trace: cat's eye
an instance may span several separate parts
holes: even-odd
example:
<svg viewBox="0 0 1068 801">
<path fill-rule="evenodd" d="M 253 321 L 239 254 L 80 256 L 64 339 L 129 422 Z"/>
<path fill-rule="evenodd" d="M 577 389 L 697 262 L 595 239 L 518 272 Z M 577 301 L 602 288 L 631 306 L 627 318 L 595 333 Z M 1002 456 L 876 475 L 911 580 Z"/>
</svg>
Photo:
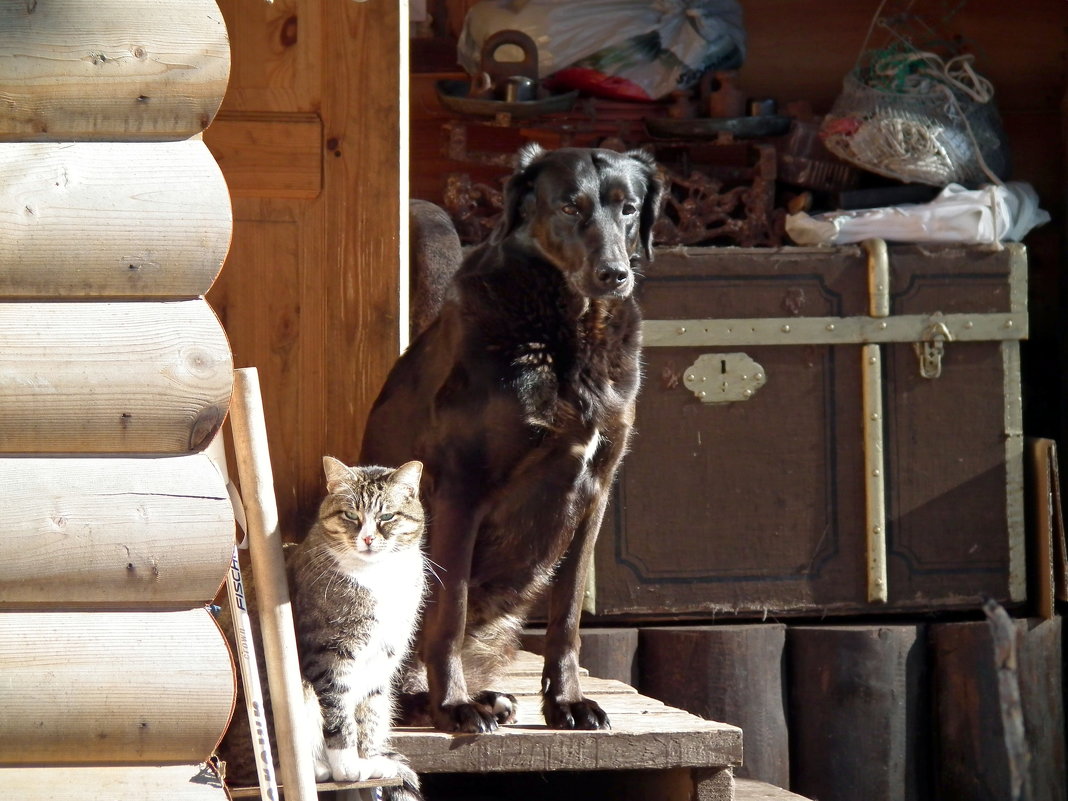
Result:
<svg viewBox="0 0 1068 801">
<path fill-rule="evenodd" d="M 393 513 L 386 513 L 379 516 L 379 522 L 388 522 L 394 519 L 397 516 Z"/>
<path fill-rule="evenodd" d="M 344 517 L 348 520 L 353 521 L 359 521 L 360 516 L 357 512 L 350 510 L 344 510 L 342 513 Z"/>
</svg>

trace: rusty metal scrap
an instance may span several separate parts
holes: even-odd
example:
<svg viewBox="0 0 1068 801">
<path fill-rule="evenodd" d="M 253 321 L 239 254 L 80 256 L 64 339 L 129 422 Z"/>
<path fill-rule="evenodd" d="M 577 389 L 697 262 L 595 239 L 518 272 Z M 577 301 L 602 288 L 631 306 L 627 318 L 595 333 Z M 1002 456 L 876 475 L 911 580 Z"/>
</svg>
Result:
<svg viewBox="0 0 1068 801">
<path fill-rule="evenodd" d="M 664 194 L 660 218 L 654 231 L 654 242 L 665 246 L 729 244 L 745 247 L 780 246 L 784 238 L 785 211 L 775 208 L 776 152 L 772 145 L 756 143 L 746 150 L 745 159 L 725 164 L 723 156 L 713 156 L 708 164 L 702 162 L 717 145 L 738 145 L 729 135 L 721 142 L 656 141 L 616 136 L 586 142 L 572 123 L 520 131 L 522 139 L 554 139 L 554 145 L 607 146 L 620 151 L 645 145 L 670 158 L 661 170 L 668 190 Z M 472 178 L 470 173 L 458 172 L 447 175 L 444 202 L 464 244 L 480 243 L 494 227 L 502 209 L 502 190 Z M 459 164 L 510 170 L 515 163 L 515 150 L 492 152 L 470 147 L 469 132 L 487 127 L 455 119 L 442 126 L 446 136 L 444 155 Z"/>
<path fill-rule="evenodd" d="M 776 165 L 774 148 L 757 144 L 754 148 L 756 155 L 755 164 L 743 170 L 720 170 L 724 177 L 712 177 L 701 170 L 691 169 L 684 176 L 673 170 L 664 170 L 670 188 L 666 193 L 661 216 L 654 231 L 654 240 L 660 245 L 708 245 L 726 241 L 742 247 L 777 246 L 783 241 L 784 213 L 774 207 Z"/>
<path fill-rule="evenodd" d="M 700 245 L 726 241 L 741 247 L 779 246 L 783 235 L 782 214 L 772 207 L 773 195 L 759 182 L 726 189 L 723 182 L 694 171 L 685 177 L 664 171 L 669 190 L 664 193 L 660 218 L 654 229 L 654 241 L 659 245 Z M 483 241 L 496 224 L 503 207 L 502 192 L 486 184 L 473 181 L 468 174 L 454 173 L 447 177 L 444 203 L 464 244 L 473 244 Z"/>
</svg>

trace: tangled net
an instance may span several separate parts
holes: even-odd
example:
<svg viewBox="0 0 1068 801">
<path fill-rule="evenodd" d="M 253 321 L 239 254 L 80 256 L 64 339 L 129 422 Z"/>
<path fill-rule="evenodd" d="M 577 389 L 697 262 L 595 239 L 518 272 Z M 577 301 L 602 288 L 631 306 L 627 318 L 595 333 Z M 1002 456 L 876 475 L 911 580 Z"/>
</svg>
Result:
<svg viewBox="0 0 1068 801">
<path fill-rule="evenodd" d="M 944 60 L 933 52 L 893 49 L 872 52 L 868 67 L 859 67 L 845 77 L 843 89 L 823 124 L 821 135 L 827 148 L 845 160 L 871 172 L 904 181 L 943 186 L 952 182 L 971 185 L 987 182 L 1001 183 L 1001 177 L 1007 173 L 1008 159 L 991 83 L 975 71 L 971 54 Z"/>
</svg>

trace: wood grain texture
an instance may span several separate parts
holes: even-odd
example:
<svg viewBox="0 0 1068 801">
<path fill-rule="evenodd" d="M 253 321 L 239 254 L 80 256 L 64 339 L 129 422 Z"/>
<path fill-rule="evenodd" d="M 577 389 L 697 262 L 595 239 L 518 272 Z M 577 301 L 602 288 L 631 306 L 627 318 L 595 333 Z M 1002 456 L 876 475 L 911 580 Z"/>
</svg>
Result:
<svg viewBox="0 0 1068 801">
<path fill-rule="evenodd" d="M 226 791 L 211 769 L 203 764 L 188 765 L 40 767 L 0 768 L 0 797 L 23 801 L 141 801 L 155 798 L 170 801 L 226 801 Z"/>
<path fill-rule="evenodd" d="M 139 143 L 0 143 L 0 297 L 196 297 L 206 293 L 219 272 L 228 250 L 232 231 L 230 199 L 222 173 L 205 144 L 198 139 L 175 142 Z"/>
<path fill-rule="evenodd" d="M 312 384 L 312 392 L 322 392 L 326 408 L 322 443 L 340 450 L 339 458 L 354 463 L 367 414 L 400 348 L 402 320 L 400 314 L 401 226 L 408 227 L 407 186 L 400 181 L 402 159 L 406 160 L 406 104 L 401 103 L 401 25 L 407 21 L 397 3 L 323 3 L 323 29 L 346 31 L 348 36 L 327 37 L 324 58 L 324 133 L 327 149 L 324 161 L 324 188 L 337 199 L 321 208 L 327 244 L 326 261 L 322 267 L 321 314 L 329 323 L 324 332 L 325 358 L 321 389 Z M 322 444 L 308 442 L 303 457 L 316 464 L 321 457 Z M 361 91 L 368 80 L 382 83 L 375 91 Z M 311 471 L 318 494 L 318 470 Z"/>
<path fill-rule="evenodd" d="M 205 448 L 223 422 L 232 389 L 232 362 L 227 339 L 213 311 L 203 299 L 173 302 L 101 303 L 0 303 L 0 405 L 5 410 L 0 422 L 0 453 L 184 453 Z"/>
<path fill-rule="evenodd" d="M 783 624 L 761 624 L 644 628 L 640 630 L 640 687 L 642 692 L 697 715 L 739 726 L 744 733 L 745 752 L 743 765 L 736 770 L 737 775 L 788 788 L 790 780 L 789 737 L 787 725 L 784 663 L 786 628 Z"/>
<path fill-rule="evenodd" d="M 197 763 L 206 760 L 217 742 L 233 709 L 235 686 L 233 666 L 225 641 L 209 613 L 203 608 L 177 612 L 11 612 L 0 615 L 0 661 L 5 667 L 0 699 L 5 714 L 0 719 L 0 764 L 126 764 Z"/>
<path fill-rule="evenodd" d="M 0 609 L 25 606 L 76 607 L 188 607 L 210 601 L 218 591 L 229 563 L 234 540 L 234 517 L 224 480 L 206 454 L 138 459 L 102 458 L 0 459 L 0 483 L 5 501 L 0 506 Z"/>
<path fill-rule="evenodd" d="M 803 797 L 787 790 L 759 780 L 736 777 L 735 784 L 734 801 L 807 801 Z"/>
<path fill-rule="evenodd" d="M 429 729 L 402 728 L 393 730 L 392 746 L 409 758 L 413 768 L 420 772 L 544 771 L 557 770 L 628 770 L 682 768 L 724 768 L 739 764 L 741 757 L 741 730 L 731 725 L 707 721 L 639 694 L 634 689 L 618 681 L 585 677 L 581 678 L 583 693 L 599 702 L 611 719 L 613 729 L 596 731 L 559 731 L 546 728 L 540 712 L 540 669 L 535 674 L 530 666 L 541 661 L 526 653 L 516 668 L 498 683 L 497 689 L 515 694 L 519 702 L 518 722 L 488 735 L 453 735 Z"/>
<path fill-rule="evenodd" d="M 78 139 L 137 140 L 187 137 L 206 129 L 220 106 L 229 75 L 230 51 L 222 16 L 214 0 L 191 0 L 179 4 L 144 0 L 2 0 L 0 8 L 0 140 L 60 141 Z"/>
<path fill-rule="evenodd" d="M 322 124 L 318 115 L 311 113 L 278 114 L 274 113 L 230 113 L 222 112 L 205 134 L 204 139 L 217 159 L 233 197 L 316 198 L 322 189 L 322 171 L 321 146 Z"/>
<path fill-rule="evenodd" d="M 924 798 L 928 781 L 929 729 L 924 724 L 927 709 L 925 691 L 927 667 L 922 626 L 855 626 L 801 626 L 788 628 L 789 676 L 789 698 L 792 790 L 825 801 L 854 801 L 859 797 L 873 801 L 910 801 Z"/>
<path fill-rule="evenodd" d="M 323 187 L 316 198 L 290 198 L 277 195 L 277 173 L 266 171 L 257 190 L 253 171 L 235 203 L 234 239 L 227 265 L 208 298 L 225 323 L 238 366 L 256 366 L 260 375 L 281 524 L 287 539 L 299 538 L 321 497 L 321 458 L 326 452 L 348 462 L 357 459 L 366 414 L 399 349 L 399 326 L 401 197 L 408 185 L 401 178 L 401 160 L 406 160 L 406 105 L 399 104 L 401 38 L 408 35 L 399 4 L 277 0 L 272 4 L 219 0 L 233 35 L 233 74 L 223 109 L 224 115 L 318 115 L 322 126 L 319 155 Z M 407 227 L 407 203 L 402 216 Z"/>
<path fill-rule="evenodd" d="M 1000 706 L 996 659 L 989 626 L 986 622 L 934 624 L 929 631 L 932 657 L 934 723 L 939 736 L 939 756 L 935 772 L 935 793 L 939 798 L 1011 798 L 1010 768 Z M 1066 797 L 1065 689 L 1063 679 L 1063 617 L 1048 620 L 1016 619 L 1017 676 L 1027 747 L 1030 752 L 1029 775 L 1032 801 L 1052 801 Z"/>
</svg>

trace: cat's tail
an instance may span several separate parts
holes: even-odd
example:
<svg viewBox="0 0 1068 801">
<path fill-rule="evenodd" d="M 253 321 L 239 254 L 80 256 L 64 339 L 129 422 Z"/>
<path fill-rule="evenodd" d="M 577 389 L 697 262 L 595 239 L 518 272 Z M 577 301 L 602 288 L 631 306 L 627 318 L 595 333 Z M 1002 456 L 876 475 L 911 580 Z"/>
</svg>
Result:
<svg viewBox="0 0 1068 801">
<path fill-rule="evenodd" d="M 402 785 L 382 788 L 384 801 L 424 801 L 421 791 L 418 775 L 408 764 L 404 757 L 398 753 L 390 751 L 383 754 L 395 762 L 398 770 L 397 775 Z"/>
</svg>

